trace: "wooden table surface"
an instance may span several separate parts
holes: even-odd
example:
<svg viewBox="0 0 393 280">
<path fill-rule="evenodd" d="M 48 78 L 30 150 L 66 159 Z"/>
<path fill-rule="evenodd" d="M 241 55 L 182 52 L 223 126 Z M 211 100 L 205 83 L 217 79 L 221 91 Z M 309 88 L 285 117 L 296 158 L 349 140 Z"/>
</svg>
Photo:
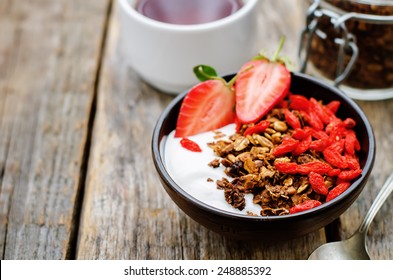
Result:
<svg viewBox="0 0 393 280">
<path fill-rule="evenodd" d="M 251 244 L 230 240 L 204 228 L 186 216 L 171 200 L 161 185 L 151 159 L 150 144 L 153 128 L 161 112 L 173 98 L 156 90 L 140 80 L 133 70 L 124 64 L 124 57 L 118 43 L 117 1 L 103 0 L 35 0 L 27 2 L 22 0 L 0 0 L 0 259 L 306 259 L 315 248 L 329 241 L 350 236 L 357 228 L 385 180 L 393 169 L 393 99 L 381 101 L 356 101 L 364 110 L 373 126 L 377 143 L 376 161 L 368 184 L 356 202 L 335 222 L 324 229 L 294 240 L 265 244 Z M 305 8 L 303 0 L 265 0 L 260 3 L 259 18 L 261 47 L 273 52 L 281 35 L 286 35 L 287 41 L 283 51 L 295 62 L 300 29 L 303 25 Z M 393 259 L 393 196 L 391 196 L 376 217 L 369 230 L 367 242 L 372 259 Z"/>
</svg>

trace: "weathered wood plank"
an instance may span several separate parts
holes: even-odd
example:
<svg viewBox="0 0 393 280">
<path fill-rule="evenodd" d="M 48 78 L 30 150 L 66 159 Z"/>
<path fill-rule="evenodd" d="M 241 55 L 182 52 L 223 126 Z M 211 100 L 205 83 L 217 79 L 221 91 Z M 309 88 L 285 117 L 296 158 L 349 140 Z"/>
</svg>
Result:
<svg viewBox="0 0 393 280">
<path fill-rule="evenodd" d="M 123 55 L 118 46 L 117 31 L 118 27 L 115 13 L 111 20 L 109 35 L 98 93 L 97 112 L 94 127 L 92 143 L 77 250 L 77 259 L 304 259 L 317 246 L 325 241 L 323 231 L 317 232 L 296 240 L 277 244 L 253 244 L 241 242 L 234 242 L 204 228 L 189 218 L 179 210 L 162 188 L 151 159 L 150 144 L 153 128 L 160 113 L 173 98 L 156 91 L 138 79 L 134 71 L 123 64 Z M 286 49 L 288 54 L 296 61 L 296 32 L 302 23 L 303 18 L 299 19 L 301 12 L 298 5 L 292 1 L 263 1 L 260 18 L 261 30 L 260 38 L 270 38 L 262 45 L 270 52 L 274 51 L 281 35 L 288 34 Z M 280 9 L 286 16 L 282 16 L 274 9 Z"/>
<path fill-rule="evenodd" d="M 51 1 L 45 0 L 27 1 L 1 0 L 0 6 L 0 119 L 0 258 L 9 259 L 65 259 L 72 251 L 73 219 L 76 214 L 77 195 L 80 183 L 80 174 L 88 129 L 88 122 L 92 105 L 97 69 L 100 59 L 100 50 L 109 1 Z"/>
</svg>

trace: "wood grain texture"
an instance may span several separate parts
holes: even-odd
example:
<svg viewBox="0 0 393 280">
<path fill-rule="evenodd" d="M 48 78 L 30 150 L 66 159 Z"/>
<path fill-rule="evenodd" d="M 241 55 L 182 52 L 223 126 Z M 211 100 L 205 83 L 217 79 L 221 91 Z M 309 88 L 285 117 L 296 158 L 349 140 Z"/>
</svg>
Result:
<svg viewBox="0 0 393 280">
<path fill-rule="evenodd" d="M 88 124 L 94 93 L 94 88 L 108 1 L 48 1 L 42 0 L 28 1 L 2 0 L 0 6 L 0 119 L 0 257 L 6 259 L 65 259 L 71 251 L 73 223 L 77 202 L 77 195 L 80 182 L 82 159 L 87 138 Z"/>
<path fill-rule="evenodd" d="M 139 79 L 135 72 L 124 64 L 125 58 L 119 46 L 116 8 L 111 9 L 111 1 L 117 6 L 116 0 L 36 0 L 32 1 L 12 0 L 0 0 L 0 259 L 65 259 L 69 258 L 88 259 L 306 259 L 311 251 L 326 241 L 324 230 L 282 243 L 250 243 L 230 240 L 206 229 L 189 218 L 173 203 L 161 185 L 151 159 L 150 142 L 154 126 L 161 112 L 173 98 L 154 89 Z M 369 182 L 357 201 L 329 229 L 338 230 L 339 238 L 347 238 L 356 230 L 387 176 L 393 172 L 393 99 L 375 102 L 358 102 L 372 123 L 377 141 L 377 156 Z M 294 69 L 298 69 L 297 60 L 298 34 L 304 23 L 305 0 L 265 0 L 259 2 L 259 28 L 258 41 L 267 54 L 273 53 L 281 36 L 286 35 L 286 43 L 282 52 L 294 62 Z M 393 259 L 393 221 L 391 212 L 393 201 L 392 195 L 378 214 L 370 229 L 367 242 L 372 259 Z M 110 11 L 110 30 L 106 37 L 106 20 Z M 102 44 L 106 46 L 101 69 Z M 94 118 L 94 126 L 89 128 L 89 121 Z M 88 164 L 87 175 L 84 164 Z"/>
<path fill-rule="evenodd" d="M 314 248 L 325 241 L 323 230 L 295 240 L 278 244 L 248 243 L 230 240 L 204 228 L 186 216 L 170 199 L 161 186 L 151 158 L 150 143 L 154 126 L 161 112 L 173 98 L 153 89 L 138 78 L 133 70 L 123 64 L 124 58 L 118 43 L 117 32 L 118 28 L 116 15 L 112 15 L 108 41 L 99 88 L 97 108 L 88 172 L 77 250 L 77 259 L 305 259 Z M 272 10 L 291 5 L 296 11 L 296 5 L 289 1 L 262 1 L 260 22 L 269 31 L 270 20 L 274 22 L 273 26 L 278 25 L 289 34 L 289 28 L 297 28 L 298 22 L 293 22 L 290 16 L 283 21 L 270 14 Z M 276 35 L 271 45 L 264 43 L 268 50 L 273 52 L 280 37 L 280 33 L 272 32 Z M 294 44 L 295 37 L 288 37 L 288 45 Z"/>
</svg>

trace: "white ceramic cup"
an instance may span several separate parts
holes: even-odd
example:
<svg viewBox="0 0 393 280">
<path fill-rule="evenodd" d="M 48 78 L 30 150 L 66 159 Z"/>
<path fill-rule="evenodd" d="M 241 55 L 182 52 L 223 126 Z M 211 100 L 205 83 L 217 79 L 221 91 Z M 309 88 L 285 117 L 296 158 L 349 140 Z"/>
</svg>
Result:
<svg viewBox="0 0 393 280">
<path fill-rule="evenodd" d="M 134 69 L 139 76 L 154 87 L 166 93 L 177 94 L 183 91 L 198 82 L 193 72 L 193 67 L 200 64 L 206 64 L 214 67 L 220 75 L 236 72 L 245 62 L 257 54 L 258 48 L 256 41 L 257 33 L 257 17 L 256 8 L 258 0 L 244 0 L 243 6 L 236 12 L 224 18 L 207 23 L 188 25 L 181 25 L 165 23 L 148 18 L 135 10 L 136 0 L 119 0 L 120 42 L 122 51 L 127 63 Z"/>
</svg>

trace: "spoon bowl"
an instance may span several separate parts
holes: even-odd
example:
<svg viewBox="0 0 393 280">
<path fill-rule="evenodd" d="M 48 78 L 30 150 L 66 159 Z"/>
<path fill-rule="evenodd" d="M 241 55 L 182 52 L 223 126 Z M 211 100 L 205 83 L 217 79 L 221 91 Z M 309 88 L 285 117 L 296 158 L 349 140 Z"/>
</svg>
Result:
<svg viewBox="0 0 393 280">
<path fill-rule="evenodd" d="M 349 239 L 325 244 L 319 247 L 309 256 L 308 260 L 370 260 L 370 259 L 365 242 L 368 229 L 375 216 L 381 207 L 393 190 L 393 174 L 391 174 L 386 181 L 368 212 L 364 220 L 359 228 Z"/>
</svg>

